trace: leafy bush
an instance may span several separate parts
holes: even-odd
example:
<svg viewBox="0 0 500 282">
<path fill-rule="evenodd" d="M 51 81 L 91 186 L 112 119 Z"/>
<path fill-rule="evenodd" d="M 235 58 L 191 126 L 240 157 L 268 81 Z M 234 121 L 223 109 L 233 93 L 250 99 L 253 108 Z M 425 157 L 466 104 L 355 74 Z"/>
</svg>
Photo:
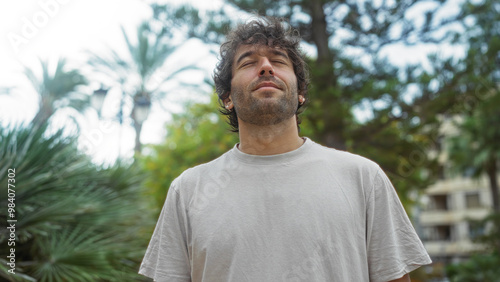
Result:
<svg viewBox="0 0 500 282">
<path fill-rule="evenodd" d="M 493 254 L 487 254 L 483 255 L 477 255 L 473 256 L 468 260 L 462 263 L 449 265 L 446 270 L 447 274 L 451 282 L 489 282 L 498 281 L 500 274 L 500 256 Z"/>
<path fill-rule="evenodd" d="M 77 152 L 76 137 L 67 137 L 60 131 L 53 134 L 47 134 L 46 125 L 39 127 L 19 127 L 12 129 L 0 129 L 0 194 L 7 195 L 8 169 L 15 169 L 15 219 L 15 252 L 15 276 L 8 272 L 6 254 L 0 257 L 0 277 L 12 281 L 128 281 L 141 279 L 137 272 L 141 260 L 154 225 L 141 200 L 139 188 L 142 181 L 136 168 L 118 163 L 111 167 L 105 168 L 94 165 L 88 156 Z M 10 235 L 9 230 L 2 228 L 0 232 L 1 254 L 10 253 L 10 246 L 6 243 Z M 9 198 L 1 196 L 0 207 L 7 207 Z M 5 210 L 0 215 L 1 222 L 7 222 Z"/>
</svg>

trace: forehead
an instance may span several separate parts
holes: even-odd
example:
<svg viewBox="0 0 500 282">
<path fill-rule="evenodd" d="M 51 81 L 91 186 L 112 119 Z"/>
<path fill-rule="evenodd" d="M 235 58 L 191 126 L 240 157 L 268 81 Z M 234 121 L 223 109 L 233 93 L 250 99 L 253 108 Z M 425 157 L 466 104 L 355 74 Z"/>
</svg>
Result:
<svg viewBox="0 0 500 282">
<path fill-rule="evenodd" d="M 272 47 L 267 45 L 261 44 L 240 44 L 236 50 L 234 57 L 234 64 L 238 63 L 242 59 L 251 55 L 268 56 L 276 55 L 285 57 L 287 60 L 289 57 L 286 50 L 282 48 L 278 47 Z"/>
</svg>

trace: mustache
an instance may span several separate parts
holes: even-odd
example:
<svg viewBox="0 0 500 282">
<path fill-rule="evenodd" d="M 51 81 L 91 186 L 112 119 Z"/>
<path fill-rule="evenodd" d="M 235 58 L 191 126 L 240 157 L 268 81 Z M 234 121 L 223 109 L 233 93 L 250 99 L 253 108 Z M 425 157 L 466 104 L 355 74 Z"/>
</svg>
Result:
<svg viewBox="0 0 500 282">
<path fill-rule="evenodd" d="M 250 84 L 249 87 L 250 89 L 254 89 L 260 84 L 264 82 L 271 82 L 273 83 L 281 89 L 285 89 L 285 83 L 273 76 L 269 77 L 261 77 L 256 81 Z"/>
</svg>

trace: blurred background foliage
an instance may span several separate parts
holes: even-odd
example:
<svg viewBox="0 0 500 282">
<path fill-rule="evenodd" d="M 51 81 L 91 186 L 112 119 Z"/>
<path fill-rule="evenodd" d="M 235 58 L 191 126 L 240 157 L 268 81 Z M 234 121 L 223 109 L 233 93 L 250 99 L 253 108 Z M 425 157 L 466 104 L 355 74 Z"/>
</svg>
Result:
<svg viewBox="0 0 500 282">
<path fill-rule="evenodd" d="M 76 138 L 63 134 L 62 130 L 55 132 L 48 131 L 46 123 L 36 127 L 33 123 L 28 126 L 0 130 L 0 183 L 7 184 L 8 169 L 15 168 L 15 225 L 16 245 L 8 247 L 7 241 L 11 231 L 5 228 L 0 231 L 1 257 L 0 275 L 7 281 L 131 281 L 138 278 L 136 271 L 152 231 L 151 226 L 155 224 L 151 217 L 151 210 L 146 208 L 141 185 L 142 179 L 137 166 L 123 164 L 118 162 L 113 166 L 105 168 L 93 164 L 88 156 L 78 152 Z M 9 260 L 7 256 L 11 247 L 15 248 L 16 264 L 15 275 L 7 274 Z M 1 206 L 6 208 L 8 203 L 7 197 L 2 197 Z M 7 185 L 2 185 L 0 189 L 3 195 L 7 195 Z M 1 215 L 2 222 L 7 222 L 7 215 L 4 211 Z"/>
<path fill-rule="evenodd" d="M 495 0 L 462 1 L 459 13 L 445 17 L 445 0 L 361 1 L 292 0 L 226 0 L 221 9 L 201 10 L 189 5 L 151 4 L 152 18 L 138 27 L 136 44 L 124 31 L 124 42 L 131 54 L 126 61 L 111 50 L 107 56 L 89 54 L 89 63 L 96 73 L 107 73 L 106 82 L 112 81 L 120 87 L 135 107 L 139 97 L 160 105 L 169 92 L 160 86 L 182 72 L 197 66 L 164 69 L 164 62 L 178 46 L 170 44 L 181 36 L 184 40 L 196 38 L 213 47 L 221 43 L 227 30 L 246 16 L 253 14 L 281 16 L 301 32 L 305 46 L 315 50 L 315 55 L 308 58 L 312 79 L 307 108 L 302 117 L 301 134 L 323 145 L 360 154 L 377 161 L 390 177 L 408 211 L 416 204 L 422 191 L 448 171 L 438 161 L 439 155 L 428 152 L 447 150 L 452 173 L 474 176 L 487 174 L 494 201 L 494 209 L 499 213 L 497 176 L 499 171 L 500 141 L 500 4 Z M 212 160 L 233 147 L 238 141 L 237 135 L 230 133 L 223 117 L 217 113 L 217 99 L 214 93 L 204 93 L 211 98 L 209 103 L 189 102 L 166 126 L 166 137 L 162 143 L 141 148 L 140 139 L 136 138 L 136 156 L 133 162 L 120 162 L 108 167 L 93 164 L 89 157 L 77 150 L 77 136 L 48 130 L 47 120 L 59 109 L 67 106 L 81 112 L 91 100 L 78 94 L 78 87 L 87 85 L 87 80 L 82 73 L 65 65 L 66 60 L 61 59 L 54 73 L 50 73 L 42 60 L 43 78 L 38 78 L 29 70 L 25 71 L 41 98 L 40 110 L 30 125 L 1 129 L 0 183 L 6 183 L 6 168 L 16 167 L 18 187 L 16 199 L 19 222 L 17 256 L 18 276 L 7 275 L 3 254 L 0 272 L 5 279 L 52 281 L 129 281 L 141 279 L 136 273 L 171 181 L 187 168 Z M 484 240 L 488 257 L 477 256 L 464 264 L 448 269 L 452 281 L 489 281 L 487 277 L 498 277 L 498 241 Z M 464 57 L 445 56 L 446 52 L 431 53 L 428 65 L 418 63 L 401 66 L 390 61 L 390 46 L 423 46 L 427 44 L 440 46 L 444 49 L 462 46 L 466 51 Z M 443 123 L 459 116 L 457 136 L 443 136 L 439 129 Z M 489 237 L 494 238 L 499 224 L 492 213 L 489 222 L 494 226 Z M 7 252 L 5 240 L 8 234 L 3 229 L 0 239 L 2 253 Z M 135 119 L 131 116 L 138 137 L 142 131 Z M 484 270 L 484 276 L 472 278 L 478 269 Z"/>
</svg>

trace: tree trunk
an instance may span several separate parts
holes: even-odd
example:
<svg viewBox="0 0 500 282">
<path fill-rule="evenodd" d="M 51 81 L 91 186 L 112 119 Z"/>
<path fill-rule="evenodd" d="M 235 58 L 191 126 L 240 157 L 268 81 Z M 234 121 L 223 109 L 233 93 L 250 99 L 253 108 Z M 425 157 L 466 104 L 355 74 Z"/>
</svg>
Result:
<svg viewBox="0 0 500 282">
<path fill-rule="evenodd" d="M 311 13 L 312 23 L 311 21 L 312 38 L 317 48 L 318 56 L 318 60 L 319 64 L 323 63 L 329 66 L 333 69 L 332 65 L 333 63 L 331 51 L 330 52 L 328 41 L 329 43 L 329 35 L 327 31 L 327 25 L 326 18 L 324 13 L 322 1 L 320 0 L 313 0 L 309 2 Z"/>
<path fill-rule="evenodd" d="M 133 125 L 136 133 L 135 140 L 134 150 L 135 156 L 139 155 L 141 153 L 142 145 L 140 139 L 143 124 L 138 122 L 136 114 L 136 110 L 139 106 L 138 107 L 138 102 L 140 99 L 140 97 L 144 97 L 145 95 L 141 92 L 138 93 L 134 95 L 134 105 L 131 113 L 131 117 L 133 121 Z"/>
<path fill-rule="evenodd" d="M 140 124 L 134 119 L 134 127 L 136 135 L 135 138 L 135 148 L 134 146 L 135 155 L 139 154 L 141 153 L 142 145 L 140 139 L 140 137 L 142 129 L 142 124 Z"/>
<path fill-rule="evenodd" d="M 500 213 L 500 202 L 498 185 L 497 170 L 497 160 L 494 156 L 487 168 L 487 173 L 489 181 L 492 196 L 493 202 L 493 207 L 495 212 Z"/>
<path fill-rule="evenodd" d="M 337 90 L 337 79 L 335 76 L 333 64 L 334 62 L 334 55 L 332 51 L 329 47 L 329 37 L 326 18 L 323 7 L 323 2 L 320 0 L 312 0 L 306 2 L 311 12 L 311 29 L 312 39 L 317 48 L 318 56 L 314 68 L 317 70 L 312 78 L 316 91 L 317 98 L 323 102 L 322 108 L 317 110 L 321 113 L 316 120 L 320 120 L 324 122 L 324 129 L 320 141 L 326 146 L 342 150 L 346 149 L 345 141 L 343 136 L 345 119 L 342 102 L 340 96 Z"/>
<path fill-rule="evenodd" d="M 39 109 L 37 113 L 33 119 L 32 118 L 32 123 L 33 123 L 35 127 L 39 126 L 47 122 L 54 112 L 51 101 L 43 96 L 44 95 L 41 95 L 39 105 Z"/>
</svg>

